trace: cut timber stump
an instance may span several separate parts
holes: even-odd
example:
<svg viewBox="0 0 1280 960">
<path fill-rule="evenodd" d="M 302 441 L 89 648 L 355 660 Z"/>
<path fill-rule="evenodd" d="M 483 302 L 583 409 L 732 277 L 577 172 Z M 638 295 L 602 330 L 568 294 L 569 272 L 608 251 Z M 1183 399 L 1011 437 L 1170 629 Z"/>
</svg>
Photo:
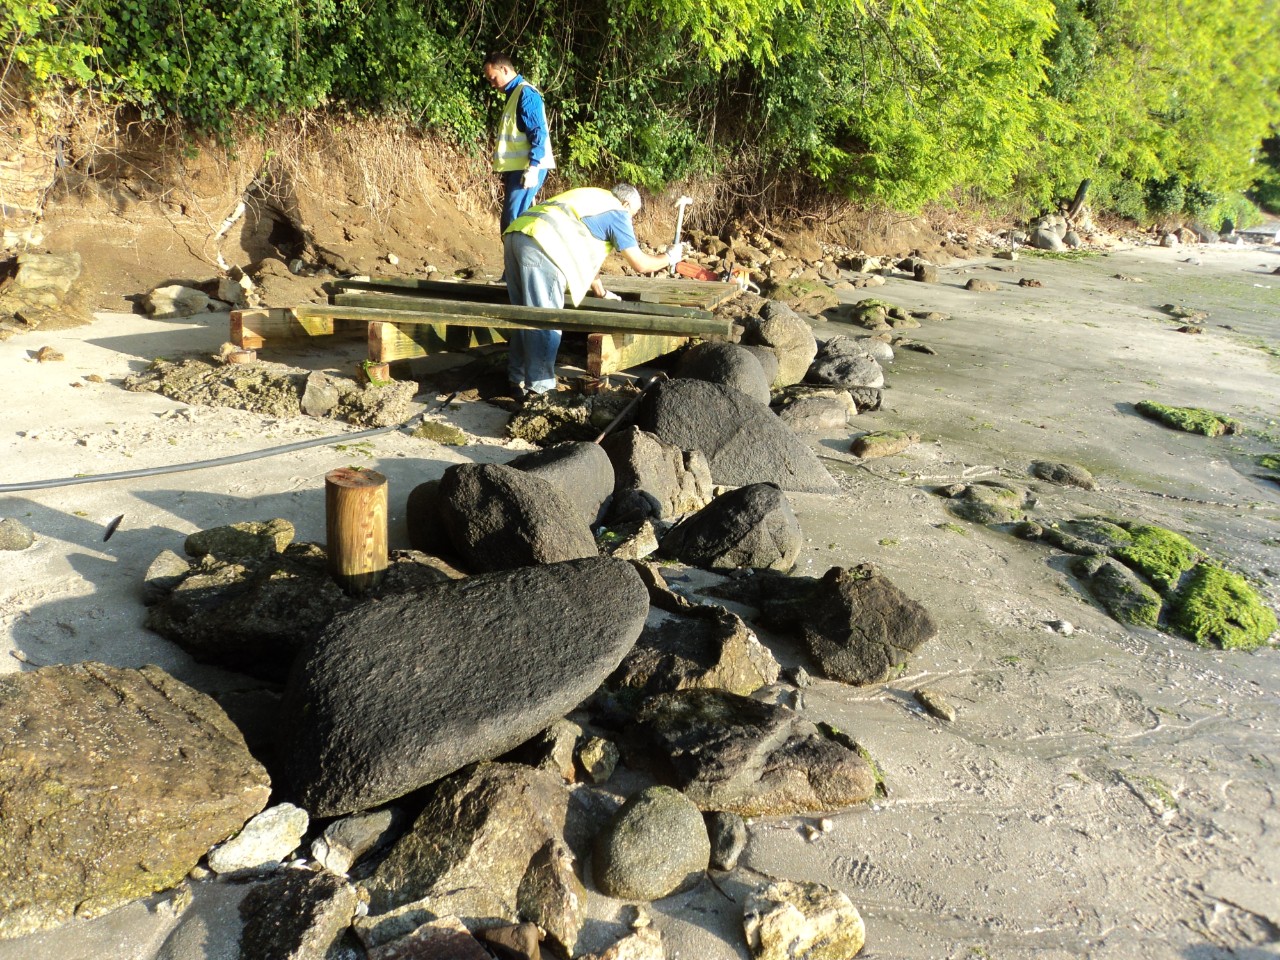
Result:
<svg viewBox="0 0 1280 960">
<path fill-rule="evenodd" d="M 347 467 L 332 470 L 325 477 L 326 528 L 328 564 L 331 575 L 343 590 L 352 595 L 360 595 L 381 581 L 388 567 L 388 487 L 386 477 L 378 472 Z"/>
</svg>

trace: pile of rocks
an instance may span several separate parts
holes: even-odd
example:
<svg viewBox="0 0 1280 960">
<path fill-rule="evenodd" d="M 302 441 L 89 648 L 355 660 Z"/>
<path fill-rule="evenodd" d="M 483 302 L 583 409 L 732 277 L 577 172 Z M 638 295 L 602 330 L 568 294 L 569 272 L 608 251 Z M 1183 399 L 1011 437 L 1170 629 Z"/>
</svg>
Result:
<svg viewBox="0 0 1280 960">
<path fill-rule="evenodd" d="M 877 769 L 854 739 L 804 715 L 805 670 L 785 674 L 750 622 L 714 600 L 729 600 L 807 653 L 815 673 L 845 684 L 881 683 L 937 631 L 927 612 L 871 567 L 833 568 L 820 578 L 789 576 L 804 540 L 787 492 L 835 493 L 840 487 L 793 428 L 832 427 L 877 400 L 884 376 L 871 350 L 844 336 L 819 346 L 806 319 L 773 302 L 748 324 L 741 343 L 706 343 L 684 355 L 677 378 L 656 384 L 636 405 L 634 420 L 598 443 L 567 441 L 502 464 L 458 464 L 412 490 L 406 507 L 413 550 L 397 552 L 375 591 L 350 597 L 329 579 L 323 547 L 294 541 L 292 526 L 280 518 L 203 531 L 157 559 L 145 578 L 150 626 L 197 658 L 258 679 L 213 700 L 152 667 L 131 671 L 84 662 L 0 678 L 0 725 L 14 733 L 0 747 L 0 938 L 12 938 L 92 915 L 209 873 L 243 879 L 235 928 L 243 956 L 353 957 L 582 955 L 587 883 L 603 896 L 643 903 L 691 888 L 710 872 L 735 870 L 751 817 L 817 814 L 865 802 L 877 793 Z M 839 891 L 770 877 L 744 905 L 743 938 L 756 957 L 786 956 L 796 943 L 836 942 L 852 957 L 865 937 L 859 912 Z M 723 581 L 716 594 L 680 595 L 645 558 L 654 554 Z M 600 956 L 662 957 L 661 939 L 640 914 L 632 930 Z M 788 390 L 781 417 L 768 404 Z"/>
</svg>

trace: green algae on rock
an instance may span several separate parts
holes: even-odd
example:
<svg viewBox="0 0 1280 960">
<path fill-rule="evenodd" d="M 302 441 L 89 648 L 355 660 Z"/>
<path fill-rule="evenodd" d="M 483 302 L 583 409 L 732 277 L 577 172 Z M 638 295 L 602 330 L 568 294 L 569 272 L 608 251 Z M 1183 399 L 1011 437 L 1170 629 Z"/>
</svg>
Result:
<svg viewBox="0 0 1280 960">
<path fill-rule="evenodd" d="M 1092 594 L 1104 606 L 1114 619 L 1129 625 L 1151 627 L 1157 627 L 1163 603 L 1159 594 L 1125 566 L 1110 558 L 1092 556 L 1081 558 L 1073 563 L 1073 571 L 1086 582 Z"/>
<path fill-rule="evenodd" d="M 467 437 L 464 431 L 453 425 L 439 422 L 425 420 L 414 429 L 412 434 L 413 438 L 430 440 L 442 445 L 457 446 L 463 446 L 467 444 Z"/>
<path fill-rule="evenodd" d="M 1112 555 L 1150 580 L 1165 594 L 1176 588 L 1182 574 L 1193 567 L 1204 555 L 1195 545 L 1179 534 L 1161 527 L 1137 522 L 1121 522 L 1132 538 L 1131 543 L 1118 546 L 1111 551 Z"/>
<path fill-rule="evenodd" d="M 1157 420 L 1172 428 L 1213 437 L 1244 432 L 1242 425 L 1237 421 L 1201 408 L 1169 406 L 1150 401 L 1143 400 L 1135 405 L 1138 412 L 1151 419 Z"/>
<path fill-rule="evenodd" d="M 963 519 L 982 524 L 1011 523 L 1022 519 L 1025 493 L 1021 490 L 993 481 L 982 481 L 968 485 L 951 498 L 947 509 Z"/>
<path fill-rule="evenodd" d="M 890 456 L 904 451 L 920 440 L 920 434 L 907 431 L 873 431 L 857 437 L 852 443 L 851 450 L 855 456 L 866 459 Z"/>
<path fill-rule="evenodd" d="M 1277 628 L 1277 616 L 1264 605 L 1258 595 L 1241 576 L 1206 561 L 1197 565 L 1175 601 L 1170 620 L 1175 630 L 1202 645 L 1231 650 L 1253 650 L 1263 645 Z"/>
</svg>

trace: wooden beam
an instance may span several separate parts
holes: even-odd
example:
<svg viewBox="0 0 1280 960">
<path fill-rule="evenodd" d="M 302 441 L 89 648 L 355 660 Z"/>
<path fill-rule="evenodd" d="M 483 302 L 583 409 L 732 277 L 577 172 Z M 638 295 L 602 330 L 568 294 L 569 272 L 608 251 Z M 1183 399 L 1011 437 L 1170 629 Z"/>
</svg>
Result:
<svg viewBox="0 0 1280 960">
<path fill-rule="evenodd" d="M 507 327 L 617 333 L 639 333 L 684 336 L 728 336 L 732 329 L 731 321 L 711 318 L 654 316 L 582 310 L 559 310 L 521 306 L 426 300 L 382 294 L 337 294 L 333 305 L 301 305 L 296 308 L 299 316 L 390 320 L 404 322 L 437 323 L 445 322 L 466 326 Z M 386 311 L 394 311 L 401 316 L 389 315 Z M 365 310 L 382 312 L 365 314 Z"/>
<path fill-rule="evenodd" d="M 600 377 L 644 363 L 675 351 L 689 341 L 689 337 L 618 334 L 590 334 L 587 339 L 587 374 L 594 377 Z"/>
<path fill-rule="evenodd" d="M 662 304 L 679 305 L 711 310 L 737 296 L 742 291 L 734 284 L 662 277 L 636 277 L 616 275 L 600 277 L 606 288 L 624 296 L 633 295 Z"/>
<path fill-rule="evenodd" d="M 294 308 L 236 309 L 230 313 L 230 341 L 243 349 L 260 350 L 267 340 L 275 341 L 350 332 L 349 326 L 331 316 L 302 316 Z"/>
<path fill-rule="evenodd" d="M 339 279 L 327 282 L 324 287 L 332 302 L 339 302 L 336 297 L 343 292 L 366 293 L 386 293 L 409 297 L 475 303 L 510 304 L 506 287 L 487 284 L 418 280 L 409 278 L 382 278 L 378 280 Z M 566 305 L 566 309 L 579 309 L 673 317 L 711 318 L 711 314 L 706 310 L 693 307 L 653 302 L 641 302 L 646 294 L 631 293 L 621 301 L 587 296 L 578 308 Z"/>
<path fill-rule="evenodd" d="M 506 343 L 500 331 L 487 328 L 472 328 L 441 324 L 401 323 L 373 320 L 367 323 L 368 359 L 373 362 L 387 363 L 450 352 L 459 352 L 476 347 Z"/>
</svg>

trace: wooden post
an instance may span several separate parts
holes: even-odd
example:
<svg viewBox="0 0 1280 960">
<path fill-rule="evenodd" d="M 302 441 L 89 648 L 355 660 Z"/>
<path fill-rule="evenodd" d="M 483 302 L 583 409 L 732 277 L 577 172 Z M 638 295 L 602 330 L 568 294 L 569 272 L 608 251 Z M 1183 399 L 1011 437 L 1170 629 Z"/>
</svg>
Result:
<svg viewBox="0 0 1280 960">
<path fill-rule="evenodd" d="M 388 565 L 388 489 L 386 477 L 378 472 L 347 467 L 330 471 L 325 478 L 326 532 L 329 571 L 335 580 L 348 594 L 359 595 L 381 582 Z"/>
</svg>

